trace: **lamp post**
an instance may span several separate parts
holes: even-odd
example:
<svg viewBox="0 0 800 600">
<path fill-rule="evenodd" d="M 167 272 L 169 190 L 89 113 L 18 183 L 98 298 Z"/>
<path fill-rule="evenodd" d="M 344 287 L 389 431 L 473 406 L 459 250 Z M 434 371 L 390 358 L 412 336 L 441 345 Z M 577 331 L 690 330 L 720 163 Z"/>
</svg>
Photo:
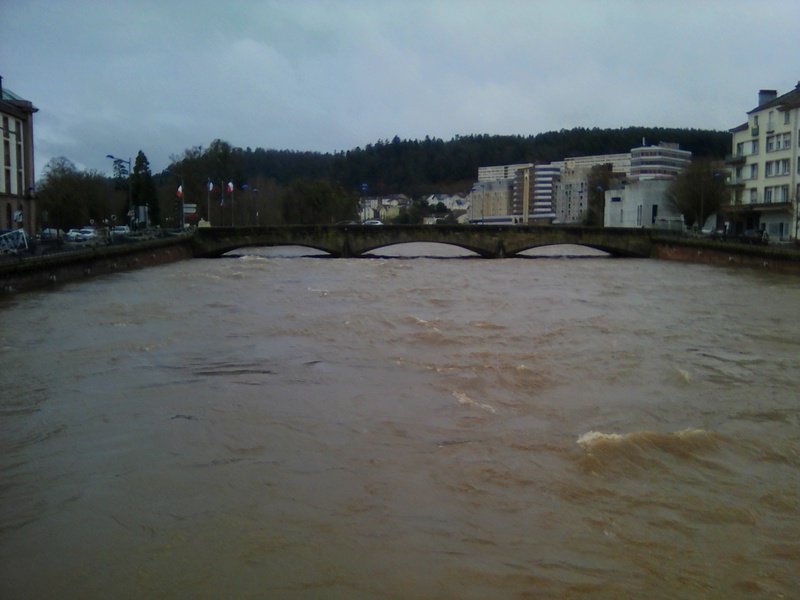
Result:
<svg viewBox="0 0 800 600">
<path fill-rule="evenodd" d="M 111 159 L 115 164 L 120 163 L 127 163 L 128 167 L 129 206 L 128 215 L 129 221 L 129 225 L 132 225 L 132 221 L 129 220 L 134 218 L 134 214 L 132 200 L 132 162 L 130 158 L 127 160 L 122 159 L 110 154 L 107 154 L 107 158 Z"/>
<path fill-rule="evenodd" d="M 254 213 L 255 221 L 255 226 L 258 226 L 259 215 L 257 198 L 258 190 L 257 188 L 251 188 L 251 197 L 252 213 Z"/>
</svg>

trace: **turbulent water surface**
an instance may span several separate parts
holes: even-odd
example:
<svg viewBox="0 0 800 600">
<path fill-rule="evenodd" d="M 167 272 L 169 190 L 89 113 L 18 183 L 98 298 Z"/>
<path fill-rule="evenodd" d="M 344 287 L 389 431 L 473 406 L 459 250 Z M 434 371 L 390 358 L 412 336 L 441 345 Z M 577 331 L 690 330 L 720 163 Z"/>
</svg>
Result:
<svg viewBox="0 0 800 600">
<path fill-rule="evenodd" d="M 766 273 L 645 260 L 601 259 L 330 259 L 250 256 L 194 260 L 7 297 L 0 304 L 0 597 L 6 600 L 36 598 L 800 598 L 800 279 Z"/>
</svg>

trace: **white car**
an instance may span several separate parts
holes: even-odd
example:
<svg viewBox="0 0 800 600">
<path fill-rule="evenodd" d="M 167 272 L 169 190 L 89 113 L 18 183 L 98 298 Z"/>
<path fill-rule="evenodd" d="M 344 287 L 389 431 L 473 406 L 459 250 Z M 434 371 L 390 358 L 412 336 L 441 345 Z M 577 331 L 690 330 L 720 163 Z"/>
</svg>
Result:
<svg viewBox="0 0 800 600">
<path fill-rule="evenodd" d="M 83 237 L 79 229 L 70 229 L 66 232 L 65 237 L 67 241 L 82 241 Z"/>
<path fill-rule="evenodd" d="M 121 225 L 113 227 L 112 234 L 115 236 L 126 236 L 131 234 L 130 226 L 125 225 Z"/>
<path fill-rule="evenodd" d="M 379 225 L 383 225 L 382 221 L 375 219 L 372 219 L 364 221 L 363 225 L 372 225 L 370 226 Z"/>
<path fill-rule="evenodd" d="M 94 228 L 86 227 L 79 230 L 79 233 L 82 237 L 82 241 L 89 241 L 94 240 L 98 237 L 96 233 Z"/>
</svg>

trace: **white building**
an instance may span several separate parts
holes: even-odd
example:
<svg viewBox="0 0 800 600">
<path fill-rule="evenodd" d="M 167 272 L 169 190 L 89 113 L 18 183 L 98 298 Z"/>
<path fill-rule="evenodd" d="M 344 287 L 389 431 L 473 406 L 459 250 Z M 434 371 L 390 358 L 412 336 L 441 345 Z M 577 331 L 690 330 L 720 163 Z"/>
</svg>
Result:
<svg viewBox="0 0 800 600">
<path fill-rule="evenodd" d="M 693 153 L 685 150 L 680 150 L 678 144 L 661 142 L 656 146 L 644 146 L 632 149 L 630 153 L 630 167 L 629 176 L 633 179 L 674 179 L 690 165 Z"/>
<path fill-rule="evenodd" d="M 732 154 L 728 161 L 732 168 L 731 182 L 733 186 L 730 205 L 721 207 L 720 211 L 735 234 L 750 229 L 765 229 L 772 240 L 798 239 L 798 199 L 800 192 L 800 81 L 795 89 L 779 97 L 776 90 L 761 90 L 758 95 L 758 105 L 747 113 L 747 122 L 731 130 L 732 136 Z"/>
<path fill-rule="evenodd" d="M 561 170 L 559 165 L 555 164 L 537 164 L 534 169 L 534 186 L 532 218 L 537 221 L 548 221 L 552 222 L 556 217 L 553 200 L 553 185 L 554 181 L 560 174 Z"/>
<path fill-rule="evenodd" d="M 3 88 L 0 76 L 0 116 L 2 144 L 0 148 L 0 212 L 0 230 L 24 228 L 29 235 L 35 232 L 38 225 L 34 185 L 33 116 L 38 110 L 28 101 L 21 98 L 9 90 Z"/>
<path fill-rule="evenodd" d="M 671 179 L 652 179 L 632 180 L 628 181 L 618 189 L 605 190 L 604 227 L 625 227 L 671 229 L 683 230 L 683 219 L 680 213 L 667 202 L 666 193 L 671 183 Z"/>
</svg>

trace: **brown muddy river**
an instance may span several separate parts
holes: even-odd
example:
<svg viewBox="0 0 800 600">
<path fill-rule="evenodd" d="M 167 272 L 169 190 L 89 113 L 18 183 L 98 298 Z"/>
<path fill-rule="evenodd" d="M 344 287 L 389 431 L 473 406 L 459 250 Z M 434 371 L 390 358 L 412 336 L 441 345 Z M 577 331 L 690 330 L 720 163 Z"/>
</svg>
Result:
<svg viewBox="0 0 800 600">
<path fill-rule="evenodd" d="M 184 262 L 2 298 L 0 307 L 0 595 L 4 600 L 51 598 L 340 598 L 344 599 L 473 598 L 798 598 L 800 586 L 800 279 L 755 271 L 632 259 L 334 259 L 248 256 Z"/>
</svg>

